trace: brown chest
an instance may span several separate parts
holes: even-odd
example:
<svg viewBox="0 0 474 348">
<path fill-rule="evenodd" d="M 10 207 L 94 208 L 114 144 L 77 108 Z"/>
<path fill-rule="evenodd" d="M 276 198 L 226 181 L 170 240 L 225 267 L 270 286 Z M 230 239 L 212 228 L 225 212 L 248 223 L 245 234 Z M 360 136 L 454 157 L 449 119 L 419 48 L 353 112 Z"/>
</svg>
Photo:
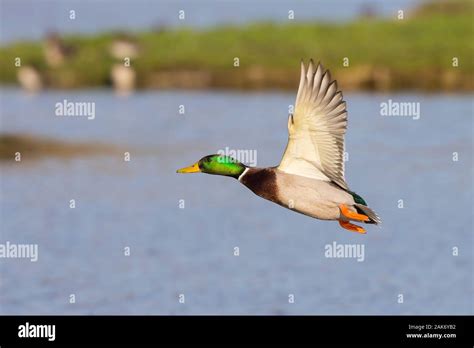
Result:
<svg viewBox="0 0 474 348">
<path fill-rule="evenodd" d="M 252 191 L 259 196 L 276 203 L 280 203 L 278 197 L 278 189 L 277 185 L 276 174 L 272 168 L 250 168 L 241 179 L 241 183 L 248 187 Z"/>
</svg>

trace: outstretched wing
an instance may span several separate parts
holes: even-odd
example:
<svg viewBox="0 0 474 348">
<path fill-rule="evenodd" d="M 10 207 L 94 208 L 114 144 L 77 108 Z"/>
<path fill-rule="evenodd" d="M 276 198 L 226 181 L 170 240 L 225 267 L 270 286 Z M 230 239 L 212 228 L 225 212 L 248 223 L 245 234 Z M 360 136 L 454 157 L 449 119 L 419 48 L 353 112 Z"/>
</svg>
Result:
<svg viewBox="0 0 474 348">
<path fill-rule="evenodd" d="M 294 114 L 289 117 L 288 123 L 289 137 L 288 144 L 278 169 L 288 173 L 328 181 L 333 181 L 344 189 L 348 189 L 344 176 L 344 164 L 343 160 L 344 144 L 344 136 L 347 126 L 347 115 L 346 104 L 343 100 L 342 92 L 338 91 L 337 82 L 331 80 L 330 72 L 318 64 L 316 70 L 312 59 L 307 70 L 301 61 L 301 76 L 296 101 Z"/>
</svg>

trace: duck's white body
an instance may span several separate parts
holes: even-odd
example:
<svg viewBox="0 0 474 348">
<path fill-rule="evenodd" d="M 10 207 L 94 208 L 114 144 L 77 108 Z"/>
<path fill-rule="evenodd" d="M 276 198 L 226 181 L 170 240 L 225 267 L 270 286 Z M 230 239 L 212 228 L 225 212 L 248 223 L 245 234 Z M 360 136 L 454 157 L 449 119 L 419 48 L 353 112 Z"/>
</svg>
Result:
<svg viewBox="0 0 474 348">
<path fill-rule="evenodd" d="M 355 203 L 352 195 L 341 189 L 331 182 L 320 180 L 289 174 L 276 169 L 276 184 L 278 188 L 278 198 L 282 205 L 290 209 L 315 218 L 323 220 L 339 220 L 341 217 L 340 204 L 344 204 L 356 213 L 356 209 L 352 208 Z"/>
</svg>

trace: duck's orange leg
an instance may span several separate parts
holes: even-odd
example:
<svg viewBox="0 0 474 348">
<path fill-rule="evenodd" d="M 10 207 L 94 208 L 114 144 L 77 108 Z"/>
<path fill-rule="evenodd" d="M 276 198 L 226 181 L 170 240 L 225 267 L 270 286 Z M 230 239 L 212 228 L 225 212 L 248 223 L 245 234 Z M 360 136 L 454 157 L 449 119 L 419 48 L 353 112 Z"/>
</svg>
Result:
<svg viewBox="0 0 474 348">
<path fill-rule="evenodd" d="M 359 226 L 353 224 L 347 221 L 339 220 L 339 222 L 340 226 L 347 230 L 357 232 L 363 234 L 367 233 L 366 232 L 365 229 Z"/>
<path fill-rule="evenodd" d="M 339 207 L 341 211 L 342 214 L 347 218 L 353 220 L 364 221 L 369 221 L 369 217 L 365 215 L 356 213 L 349 210 L 347 206 L 343 204 L 340 204 Z"/>
</svg>

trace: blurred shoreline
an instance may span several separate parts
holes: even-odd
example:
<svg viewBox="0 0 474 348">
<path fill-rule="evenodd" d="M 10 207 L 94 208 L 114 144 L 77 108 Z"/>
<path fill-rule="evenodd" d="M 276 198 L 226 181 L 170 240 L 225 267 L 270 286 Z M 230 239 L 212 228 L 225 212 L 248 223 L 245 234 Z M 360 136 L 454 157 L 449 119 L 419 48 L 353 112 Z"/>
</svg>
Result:
<svg viewBox="0 0 474 348">
<path fill-rule="evenodd" d="M 425 4 L 400 18 L 387 19 L 368 15 L 348 23 L 275 23 L 265 22 L 242 26 L 224 26 L 203 30 L 187 28 L 161 28 L 146 32 L 128 33 L 103 33 L 90 36 L 82 35 L 60 36 L 54 32 L 42 41 L 12 43 L 0 48 L 0 84 L 13 84 L 19 81 L 26 89 L 37 90 L 44 88 L 70 89 L 113 86 L 118 90 L 183 88 L 190 89 L 239 89 L 248 90 L 271 89 L 294 89 L 299 80 L 299 58 L 321 61 L 344 90 L 373 90 L 474 91 L 474 50 L 472 21 L 474 5 L 469 0 L 437 1 Z M 20 64 L 12 64 L 18 58 L 22 59 Z"/>
<path fill-rule="evenodd" d="M 45 157 L 58 157 L 67 158 L 81 156 L 101 155 L 118 151 L 114 146 L 90 142 L 83 143 L 64 141 L 47 137 L 28 134 L 10 133 L 4 133 L 0 135 L 0 161 L 22 161 L 25 156 L 31 159 L 37 159 Z"/>
</svg>

